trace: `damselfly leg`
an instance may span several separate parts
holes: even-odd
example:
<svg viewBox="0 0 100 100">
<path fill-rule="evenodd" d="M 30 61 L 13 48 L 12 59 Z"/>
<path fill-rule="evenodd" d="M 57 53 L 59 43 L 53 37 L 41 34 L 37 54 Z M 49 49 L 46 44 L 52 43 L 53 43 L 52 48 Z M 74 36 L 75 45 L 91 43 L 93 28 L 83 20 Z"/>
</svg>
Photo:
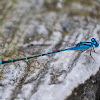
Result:
<svg viewBox="0 0 100 100">
<path fill-rule="evenodd" d="M 92 50 L 90 50 L 90 54 L 91 58 L 95 61 L 91 54 Z"/>
<path fill-rule="evenodd" d="M 93 52 L 99 55 L 95 50 L 93 46 Z"/>
<path fill-rule="evenodd" d="M 97 54 L 99 54 L 95 51 L 94 47 L 91 47 L 90 51 L 90 55 L 93 60 L 95 61 L 95 59 L 93 58 L 91 53 L 93 52 Z"/>
</svg>

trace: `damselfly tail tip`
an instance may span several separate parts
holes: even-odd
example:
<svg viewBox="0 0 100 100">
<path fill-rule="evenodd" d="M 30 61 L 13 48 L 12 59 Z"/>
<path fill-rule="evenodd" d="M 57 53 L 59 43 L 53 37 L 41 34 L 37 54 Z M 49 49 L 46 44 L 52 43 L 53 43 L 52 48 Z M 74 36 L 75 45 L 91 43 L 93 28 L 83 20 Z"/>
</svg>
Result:
<svg viewBox="0 0 100 100">
<path fill-rule="evenodd" d="M 3 64 L 1 60 L 0 62 L 0 65 Z"/>
</svg>

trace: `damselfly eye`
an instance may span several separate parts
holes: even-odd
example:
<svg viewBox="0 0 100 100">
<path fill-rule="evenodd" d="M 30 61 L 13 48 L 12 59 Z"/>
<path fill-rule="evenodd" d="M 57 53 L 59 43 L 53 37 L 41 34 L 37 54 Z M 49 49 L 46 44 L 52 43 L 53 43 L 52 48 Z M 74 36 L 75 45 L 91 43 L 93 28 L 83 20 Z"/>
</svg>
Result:
<svg viewBox="0 0 100 100">
<path fill-rule="evenodd" d="M 97 41 L 95 45 L 94 43 L 95 47 L 97 47 L 99 46 L 99 43 Z"/>
<path fill-rule="evenodd" d="M 91 39 L 92 42 L 96 42 L 96 39 L 94 38 Z"/>
</svg>

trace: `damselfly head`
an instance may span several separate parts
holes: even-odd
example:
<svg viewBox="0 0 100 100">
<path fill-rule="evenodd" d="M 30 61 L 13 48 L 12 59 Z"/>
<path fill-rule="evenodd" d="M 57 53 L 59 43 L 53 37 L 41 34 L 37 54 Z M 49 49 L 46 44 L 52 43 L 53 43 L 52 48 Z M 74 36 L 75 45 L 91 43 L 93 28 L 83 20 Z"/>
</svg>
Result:
<svg viewBox="0 0 100 100">
<path fill-rule="evenodd" d="M 99 45 L 99 44 L 95 38 L 92 38 L 91 41 L 95 46 L 96 47 L 100 46 Z"/>
</svg>

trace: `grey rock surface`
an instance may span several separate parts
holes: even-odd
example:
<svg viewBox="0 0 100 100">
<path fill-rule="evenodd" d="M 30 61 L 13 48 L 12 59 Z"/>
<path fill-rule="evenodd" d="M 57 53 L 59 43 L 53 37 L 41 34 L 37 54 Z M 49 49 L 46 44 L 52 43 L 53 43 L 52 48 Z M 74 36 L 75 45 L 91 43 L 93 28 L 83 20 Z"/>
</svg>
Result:
<svg viewBox="0 0 100 100">
<path fill-rule="evenodd" d="M 37 55 L 43 53 L 43 54 L 57 50 L 68 48 L 68 45 L 72 46 L 76 44 L 81 41 L 90 41 L 93 37 L 100 41 L 100 0 L 87 0 L 89 1 L 81 0 L 69 0 L 71 1 L 65 0 L 7 0 L 0 0 L 0 59 L 3 60 L 15 59 L 32 56 Z M 99 86 L 98 78 L 99 74 L 95 74 L 99 71 L 100 65 L 100 47 L 95 49 L 98 54 L 92 52 L 92 55 L 95 61 L 91 58 L 89 50 L 82 53 L 79 51 L 68 51 L 55 54 L 51 55 L 28 60 L 22 61 L 1 65 L 0 66 L 0 100 L 95 100 L 97 91 Z M 47 46 L 38 46 L 26 47 L 30 44 L 50 44 Z M 92 75 L 92 80 L 91 78 Z"/>
</svg>

